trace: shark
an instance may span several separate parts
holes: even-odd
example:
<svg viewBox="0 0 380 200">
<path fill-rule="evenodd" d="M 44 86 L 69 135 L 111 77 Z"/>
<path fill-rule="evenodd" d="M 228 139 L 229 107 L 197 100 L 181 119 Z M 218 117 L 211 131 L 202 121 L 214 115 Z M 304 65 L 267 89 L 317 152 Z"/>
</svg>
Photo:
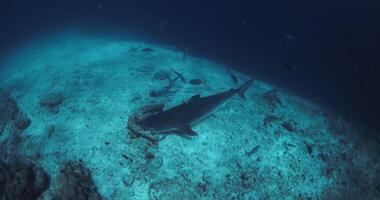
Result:
<svg viewBox="0 0 380 200">
<path fill-rule="evenodd" d="M 254 83 L 254 78 L 250 78 L 250 79 L 237 88 L 232 88 L 228 90 L 223 92 L 217 93 L 213 95 L 202 97 L 198 94 L 193 96 L 187 101 L 185 102 L 165 110 L 161 110 L 143 119 L 139 120 L 138 124 L 145 129 L 153 131 L 160 133 L 174 133 L 182 135 L 193 136 L 199 135 L 190 127 L 194 124 L 204 119 L 210 115 L 219 107 L 236 94 L 244 100 L 246 100 L 245 91 Z"/>
</svg>

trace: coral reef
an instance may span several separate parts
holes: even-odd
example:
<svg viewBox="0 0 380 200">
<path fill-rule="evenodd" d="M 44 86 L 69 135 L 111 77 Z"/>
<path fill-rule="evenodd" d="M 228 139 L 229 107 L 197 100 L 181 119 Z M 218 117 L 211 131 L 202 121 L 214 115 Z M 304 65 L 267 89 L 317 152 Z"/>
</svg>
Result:
<svg viewBox="0 0 380 200">
<path fill-rule="evenodd" d="M 50 183 L 48 175 L 41 169 L 37 167 L 31 163 L 26 163 L 18 160 L 10 163 L 0 161 L 0 199 L 7 200 L 32 200 L 36 199 L 48 188 Z"/>
</svg>

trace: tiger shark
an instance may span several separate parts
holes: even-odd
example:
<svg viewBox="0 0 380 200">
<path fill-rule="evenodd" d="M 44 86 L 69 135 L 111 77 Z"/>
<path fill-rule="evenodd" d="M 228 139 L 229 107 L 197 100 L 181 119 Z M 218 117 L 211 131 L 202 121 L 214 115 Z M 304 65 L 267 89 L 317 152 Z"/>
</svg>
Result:
<svg viewBox="0 0 380 200">
<path fill-rule="evenodd" d="M 177 133 L 177 134 L 193 136 L 198 135 L 195 131 L 191 129 L 191 125 L 195 124 L 208 116 L 214 112 L 217 108 L 237 93 L 244 101 L 246 99 L 245 95 L 245 91 L 251 86 L 255 79 L 251 78 L 239 87 L 237 88 L 232 88 L 226 91 L 218 93 L 213 95 L 202 97 L 198 94 L 191 97 L 188 101 L 173 107 L 166 110 L 162 110 L 147 117 L 139 121 L 138 124 L 144 128 L 144 129 L 154 131 L 160 133 Z"/>
</svg>

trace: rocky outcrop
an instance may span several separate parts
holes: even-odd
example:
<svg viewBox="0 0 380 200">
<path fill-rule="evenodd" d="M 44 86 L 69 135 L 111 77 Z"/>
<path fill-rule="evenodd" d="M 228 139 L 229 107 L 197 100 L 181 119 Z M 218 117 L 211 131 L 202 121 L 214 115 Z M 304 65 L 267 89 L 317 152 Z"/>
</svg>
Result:
<svg viewBox="0 0 380 200">
<path fill-rule="evenodd" d="M 57 180 L 58 189 L 53 195 L 53 200 L 70 200 L 74 199 L 79 200 L 99 200 L 103 199 L 98 192 L 96 187 L 93 182 L 90 170 L 85 167 L 83 164 L 84 163 L 71 161 L 63 164 L 60 168 L 59 174 Z"/>
<path fill-rule="evenodd" d="M 31 123 L 31 121 L 27 115 L 21 111 L 17 105 L 16 101 L 10 97 L 7 93 L 3 92 L 0 91 L 0 135 L 4 130 L 6 126 L 6 125 L 10 125 L 14 128 L 12 128 L 13 132 L 18 132 L 22 131 L 27 128 L 28 128 Z"/>
<path fill-rule="evenodd" d="M 49 178 L 47 174 L 41 169 L 37 167 L 31 163 L 27 163 L 19 161 L 14 161 L 11 163 L 7 163 L 0 160 L 0 199 L 5 200 L 33 200 L 38 198 L 49 186 Z"/>
</svg>

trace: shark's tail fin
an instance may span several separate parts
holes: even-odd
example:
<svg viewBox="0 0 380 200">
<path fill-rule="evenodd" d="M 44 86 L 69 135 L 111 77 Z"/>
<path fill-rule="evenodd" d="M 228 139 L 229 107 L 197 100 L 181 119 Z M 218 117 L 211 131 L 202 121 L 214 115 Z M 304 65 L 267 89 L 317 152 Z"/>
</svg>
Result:
<svg viewBox="0 0 380 200">
<path fill-rule="evenodd" d="M 247 81 L 238 88 L 236 89 L 238 94 L 242 99 L 246 100 L 245 93 L 246 90 L 251 86 L 254 81 L 254 78 L 251 78 L 251 79 Z"/>
</svg>

